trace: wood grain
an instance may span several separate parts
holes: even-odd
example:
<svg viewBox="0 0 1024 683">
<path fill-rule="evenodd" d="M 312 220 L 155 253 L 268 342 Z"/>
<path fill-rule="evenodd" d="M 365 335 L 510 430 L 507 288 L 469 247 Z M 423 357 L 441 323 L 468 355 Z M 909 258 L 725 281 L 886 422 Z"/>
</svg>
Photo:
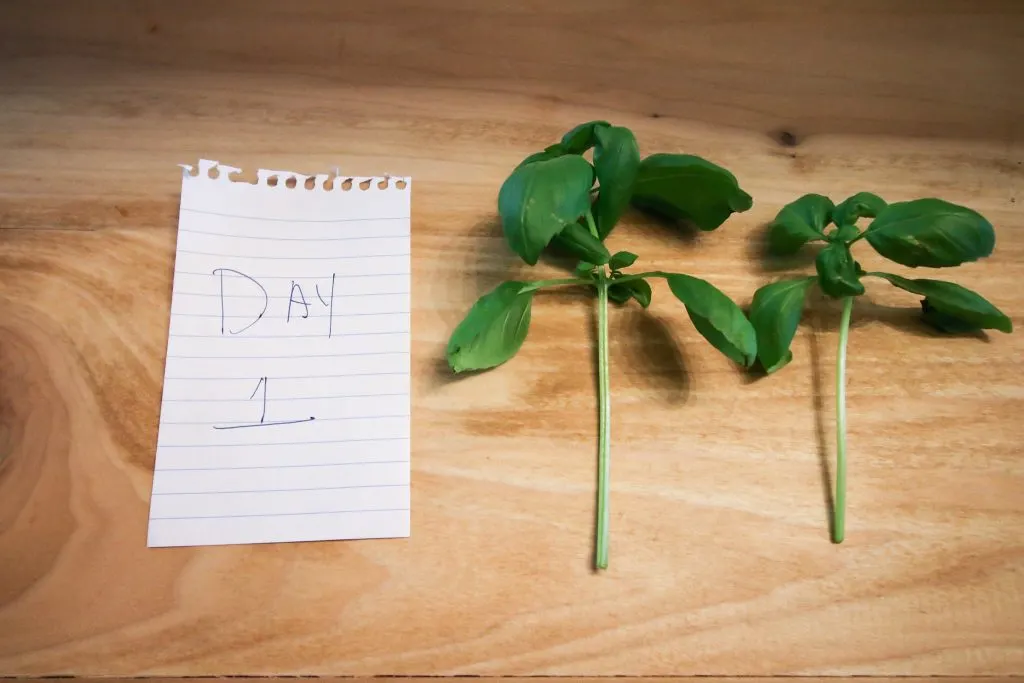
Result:
<svg viewBox="0 0 1024 683">
<path fill-rule="evenodd" d="M 788 679 L 798 683 L 835 683 L 836 677 L 796 676 L 792 677 L 773 676 L 769 677 L 701 677 L 705 683 L 785 683 Z M 118 683 L 194 683 L 194 678 L 145 677 L 141 678 L 117 678 Z M 898 676 L 894 677 L 871 677 L 872 683 L 934 683 L 933 677 Z M 326 677 L 317 677 L 317 683 L 367 683 L 379 681 L 380 677 Z M 388 678 L 388 683 L 426 683 L 436 681 L 438 677 L 424 676 L 397 676 Z M 568 677 L 552 676 L 529 677 L 532 683 L 564 683 Z M 499 683 L 507 681 L 508 677 L 473 676 L 473 683 Z M 571 677 L 575 683 L 599 683 L 608 681 L 608 677 Z M 659 683 L 693 682 L 693 677 L 657 677 Z M 977 677 L 942 677 L 942 683 L 969 683 Z M 1017 676 L 986 677 L 986 680 L 996 683 L 1020 680 Z M 109 678 L 77 678 L 76 683 L 109 683 Z M 629 683 L 633 681 L 643 681 L 645 677 L 616 677 L 617 683 Z M 33 678 L 40 683 L 54 683 L 68 680 L 59 678 Z M 286 680 L 286 677 L 261 677 L 260 680 L 269 683 Z M 216 683 L 237 680 L 229 677 L 203 679 Z"/>
<path fill-rule="evenodd" d="M 876 284 L 856 310 L 850 348 L 850 470 L 848 542 L 835 548 L 827 540 L 826 479 L 832 448 L 832 372 L 838 312 L 830 303 L 814 299 L 786 372 L 754 381 L 703 342 L 663 286 L 648 314 L 625 307 L 612 313 L 613 465 L 611 569 L 591 574 L 596 447 L 591 301 L 561 293 L 539 297 L 529 338 L 519 357 L 497 371 L 453 381 L 441 361 L 446 337 L 474 299 L 500 280 L 526 273 L 504 246 L 495 218 L 495 192 L 513 164 L 579 121 L 603 117 L 635 129 L 643 150 L 699 153 L 732 169 L 757 203 L 718 232 L 694 236 L 631 216 L 610 243 L 640 253 L 645 266 L 692 272 L 746 302 L 756 287 L 807 262 L 763 262 L 763 224 L 804 190 L 843 197 L 870 188 L 893 200 L 934 194 L 975 207 L 998 226 L 995 256 L 951 274 L 1024 323 L 1024 89 L 1024 5 L 1012 1 L 700 2 L 390 2 L 56 2 L 0 3 L 0 674 L 112 676 L 271 675 L 1024 675 L 1024 384 L 1024 335 L 940 338 L 916 322 L 917 300 Z M 173 267 L 180 164 L 202 156 L 241 166 L 414 175 L 414 301 L 413 536 L 407 540 L 148 550 L 145 540 Z"/>
<path fill-rule="evenodd" d="M 771 676 L 767 677 L 701 677 L 703 683 L 785 683 L 789 681 L 796 683 L 836 683 L 836 677 L 793 676 Z M 531 683 L 564 683 L 568 680 L 578 683 L 600 683 L 608 681 L 608 677 L 589 677 L 539 676 L 530 678 Z M 183 677 L 176 678 L 158 677 L 119 678 L 117 683 L 194 683 L 195 678 Z M 909 676 L 879 677 L 871 677 L 871 683 L 934 683 L 934 677 L 917 677 Z M 326 676 L 316 678 L 317 683 L 364 683 L 379 682 L 381 677 L 340 677 Z M 388 676 L 388 683 L 428 683 L 439 679 L 431 676 Z M 501 683 L 509 677 L 472 676 L 473 683 Z M 656 677 L 658 683 L 692 683 L 693 677 Z M 977 677 L 942 677 L 942 683 L 967 683 L 978 681 Z M 1018 676 L 984 677 L 988 682 L 999 683 L 1021 680 Z M 77 678 L 75 683 L 109 683 L 110 678 Z M 616 677 L 617 683 L 642 682 L 651 678 L 641 677 Z M 287 677 L 259 677 L 260 682 L 274 683 L 287 680 Z M 237 678 L 228 677 L 204 678 L 211 683 L 226 683 Z M 32 678 L 39 683 L 55 683 L 68 679 L 56 678 Z"/>
</svg>

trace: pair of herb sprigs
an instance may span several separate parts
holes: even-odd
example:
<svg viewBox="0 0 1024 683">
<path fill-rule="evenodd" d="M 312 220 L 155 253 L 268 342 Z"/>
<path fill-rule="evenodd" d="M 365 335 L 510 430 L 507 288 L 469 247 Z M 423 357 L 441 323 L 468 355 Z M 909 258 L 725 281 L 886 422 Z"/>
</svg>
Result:
<svg viewBox="0 0 1024 683">
<path fill-rule="evenodd" d="M 580 258 L 575 278 L 504 282 L 479 299 L 454 332 L 447 347 L 448 362 L 455 372 L 492 368 L 510 359 L 520 348 L 528 331 L 534 292 L 547 287 L 573 285 L 596 289 L 598 314 L 599 431 L 598 517 L 595 567 L 607 568 L 608 554 L 610 423 L 607 308 L 609 299 L 623 304 L 632 298 L 645 308 L 651 303 L 650 277 L 665 277 L 673 294 L 683 303 L 698 332 L 730 359 L 748 368 L 757 358 L 769 374 L 782 368 L 792 358 L 789 348 L 801 316 L 807 291 L 815 282 L 830 297 L 845 299 L 837 367 L 837 418 L 839 434 L 833 540 L 842 541 L 845 523 L 845 352 L 853 297 L 864 294 L 861 276 L 876 276 L 923 297 L 924 320 L 942 331 L 957 332 L 987 328 L 1011 332 L 1010 320 L 980 296 L 954 283 L 930 280 L 909 280 L 889 273 L 865 273 L 851 256 L 850 245 L 863 238 L 886 258 L 911 267 L 949 267 L 990 255 L 995 243 L 992 226 L 975 211 L 933 198 L 890 204 L 869 193 L 858 193 L 837 206 L 821 195 L 807 195 L 782 209 L 771 227 L 770 244 L 775 253 L 793 253 L 810 240 L 827 242 L 817 258 L 817 276 L 772 283 L 756 291 L 750 323 L 736 304 L 708 282 L 688 275 L 660 271 L 624 273 L 639 257 L 631 252 L 610 253 L 603 243 L 628 205 L 670 220 L 688 220 L 704 231 L 717 229 L 732 213 L 747 211 L 753 202 L 730 172 L 697 156 L 654 153 L 641 161 L 635 137 L 628 129 L 597 121 L 579 125 L 564 136 L 562 141 L 524 159 L 502 186 L 498 203 L 505 235 L 510 247 L 528 264 L 535 265 L 542 251 L 553 245 Z M 859 218 L 875 218 L 863 233 L 855 226 Z M 593 147 L 593 165 L 581 156 Z"/>
</svg>

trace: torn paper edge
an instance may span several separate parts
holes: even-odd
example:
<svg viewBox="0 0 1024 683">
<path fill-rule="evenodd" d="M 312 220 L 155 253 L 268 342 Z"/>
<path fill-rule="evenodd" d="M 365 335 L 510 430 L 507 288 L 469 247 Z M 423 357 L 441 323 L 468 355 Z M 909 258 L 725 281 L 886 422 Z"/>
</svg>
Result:
<svg viewBox="0 0 1024 683">
<path fill-rule="evenodd" d="M 197 166 L 189 164 L 177 164 L 182 170 L 184 181 L 193 182 L 242 183 L 261 186 L 282 191 L 306 191 L 322 193 L 329 192 L 358 190 L 362 191 L 379 190 L 406 190 L 410 187 L 411 177 L 386 174 L 382 176 L 346 176 L 336 167 L 329 173 L 305 174 L 293 171 L 262 169 L 257 169 L 257 179 L 254 183 L 239 177 L 244 171 L 240 168 L 224 164 L 214 160 L 200 159 Z M 313 179 L 312 188 L 307 185 L 309 179 Z"/>
</svg>

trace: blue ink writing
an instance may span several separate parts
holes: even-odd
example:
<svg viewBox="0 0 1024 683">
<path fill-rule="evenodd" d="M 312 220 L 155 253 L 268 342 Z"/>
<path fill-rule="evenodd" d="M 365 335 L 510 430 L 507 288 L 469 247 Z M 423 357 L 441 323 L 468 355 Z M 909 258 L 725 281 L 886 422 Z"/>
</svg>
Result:
<svg viewBox="0 0 1024 683">
<path fill-rule="evenodd" d="M 227 430 L 247 428 L 278 426 L 311 422 L 315 420 L 314 416 L 302 419 L 274 421 L 269 422 L 265 421 L 266 413 L 268 378 L 265 376 L 260 378 L 255 389 L 250 396 L 250 400 L 256 396 L 262 386 L 263 391 L 262 396 L 262 409 L 259 423 L 249 423 L 230 425 L 213 425 L 214 430 Z"/>
<path fill-rule="evenodd" d="M 267 310 L 269 299 L 266 289 L 255 279 L 248 275 L 236 270 L 225 268 L 217 268 L 212 271 L 215 276 L 219 276 L 220 290 L 221 316 L 221 334 L 223 335 L 225 331 L 225 304 L 224 277 L 225 273 L 238 276 L 244 278 L 260 289 L 264 300 L 262 311 L 246 326 L 238 330 L 227 330 L 230 334 L 235 335 L 245 331 L 254 325 L 261 319 Z"/>
<path fill-rule="evenodd" d="M 301 286 L 293 280 L 291 286 L 287 311 L 286 322 L 290 322 L 292 308 L 292 304 L 298 304 L 304 306 L 304 313 L 301 318 L 305 319 L 309 317 L 309 303 L 307 302 L 303 292 Z M 295 300 L 296 289 L 298 292 L 299 300 Z"/>
</svg>

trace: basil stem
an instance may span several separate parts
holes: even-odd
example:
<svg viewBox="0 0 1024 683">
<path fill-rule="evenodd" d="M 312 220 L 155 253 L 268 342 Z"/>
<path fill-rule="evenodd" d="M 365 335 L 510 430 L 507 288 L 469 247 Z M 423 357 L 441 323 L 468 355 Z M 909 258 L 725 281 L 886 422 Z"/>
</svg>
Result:
<svg viewBox="0 0 1024 683">
<path fill-rule="evenodd" d="M 610 472 L 610 395 L 608 349 L 608 284 L 603 270 L 599 275 L 597 286 L 598 292 L 598 339 L 599 409 L 599 434 L 598 445 L 599 451 L 597 533 L 595 564 L 596 569 L 604 569 L 608 567 L 609 522 L 610 513 L 608 501 Z"/>
<path fill-rule="evenodd" d="M 581 284 L 584 285 L 592 285 L 592 280 L 581 278 L 558 278 L 560 279 L 539 280 L 526 283 L 524 287 L 520 290 L 521 294 L 552 286 L 571 285 Z"/>
<path fill-rule="evenodd" d="M 834 503 L 832 541 L 837 544 L 843 542 L 845 534 L 846 478 L 846 369 L 847 344 L 853 303 L 853 297 L 845 297 L 843 301 L 843 307 L 839 333 L 839 343 L 837 357 L 836 380 L 836 424 L 837 436 L 836 487 Z"/>
<path fill-rule="evenodd" d="M 598 492 L 595 559 L 595 568 L 599 570 L 608 568 L 609 529 L 610 511 L 608 500 L 609 496 L 610 463 L 610 394 L 608 348 L 608 293 L 609 285 L 605 268 L 601 266 L 597 272 L 598 309 L 597 316 L 599 422 L 598 447 L 599 452 L 598 473 Z M 596 238 L 598 234 L 592 212 L 587 212 L 586 217 L 588 228 Z"/>
</svg>

